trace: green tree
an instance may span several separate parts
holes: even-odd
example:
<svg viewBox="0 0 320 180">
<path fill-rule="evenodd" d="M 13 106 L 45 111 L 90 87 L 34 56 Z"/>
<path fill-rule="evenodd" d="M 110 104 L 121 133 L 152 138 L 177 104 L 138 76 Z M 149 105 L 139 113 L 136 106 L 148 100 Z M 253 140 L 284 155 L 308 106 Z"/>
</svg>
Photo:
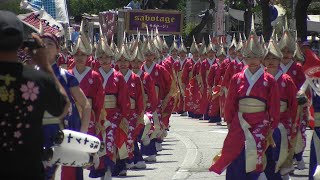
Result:
<svg viewBox="0 0 320 180">
<path fill-rule="evenodd" d="M 127 5 L 130 1 L 131 0 L 118 0 L 120 1 L 110 0 L 69 0 L 68 5 L 69 3 L 69 14 L 72 16 L 78 16 L 84 13 L 93 14 L 97 14 L 100 12 L 112 9 L 122 8 L 122 7 Z"/>
<path fill-rule="evenodd" d="M 6 0 L 8 1 L 0 2 L 0 9 L 3 10 L 7 10 L 15 13 L 16 14 L 22 14 L 27 13 L 27 11 L 22 9 L 20 9 L 20 4 L 21 0 Z"/>
</svg>

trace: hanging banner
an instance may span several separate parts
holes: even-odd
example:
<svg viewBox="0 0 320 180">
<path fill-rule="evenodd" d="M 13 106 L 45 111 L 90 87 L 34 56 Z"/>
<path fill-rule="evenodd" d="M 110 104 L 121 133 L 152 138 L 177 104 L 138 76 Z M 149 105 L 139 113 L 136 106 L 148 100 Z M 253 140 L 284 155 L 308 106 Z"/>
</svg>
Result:
<svg viewBox="0 0 320 180">
<path fill-rule="evenodd" d="M 224 32 L 225 27 L 224 29 L 224 19 L 225 15 L 224 4 L 224 0 L 218 0 L 217 11 L 215 15 L 216 32 L 218 36 L 226 34 Z"/>
<path fill-rule="evenodd" d="M 47 12 L 43 10 L 38 10 L 40 11 L 36 11 L 26 14 L 21 14 L 17 16 L 22 22 L 36 31 L 39 32 L 40 23 L 41 21 L 44 32 L 46 32 L 54 34 L 58 37 L 60 37 L 64 35 L 64 30 L 63 26 L 50 16 Z"/>
<path fill-rule="evenodd" d="M 140 32 L 146 32 L 147 26 L 149 30 L 158 28 L 159 33 L 162 34 L 180 34 L 182 33 L 183 25 L 183 16 L 181 12 L 180 11 L 162 10 L 128 10 L 127 12 L 126 25 L 126 30 L 129 34 L 136 33 L 136 32 L 138 28 Z"/>
<path fill-rule="evenodd" d="M 108 11 L 104 12 L 99 13 L 99 21 L 102 28 L 102 31 L 105 37 L 107 37 L 109 39 L 113 38 L 112 37 L 117 31 L 116 26 L 117 28 L 117 16 L 116 12 Z"/>
<path fill-rule="evenodd" d="M 66 0 L 22 0 L 20 4 L 21 9 L 26 9 L 36 11 L 40 10 L 42 7 L 46 11 L 56 20 L 62 23 L 65 23 L 69 24 L 68 11 L 67 12 Z"/>
<path fill-rule="evenodd" d="M 309 49 L 308 48 L 305 52 L 305 61 L 302 67 L 303 70 L 305 74 L 308 78 L 320 78 L 320 60 L 318 56 L 311 50 Z"/>
</svg>

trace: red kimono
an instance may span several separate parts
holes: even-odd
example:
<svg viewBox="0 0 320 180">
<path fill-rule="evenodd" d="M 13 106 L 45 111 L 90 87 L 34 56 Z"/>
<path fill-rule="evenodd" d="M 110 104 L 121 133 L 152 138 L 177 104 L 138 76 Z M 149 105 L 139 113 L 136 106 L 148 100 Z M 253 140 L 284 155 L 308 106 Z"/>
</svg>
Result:
<svg viewBox="0 0 320 180">
<path fill-rule="evenodd" d="M 67 66 L 67 69 L 71 69 L 74 68 L 75 64 L 73 56 L 70 56 Z"/>
<path fill-rule="evenodd" d="M 176 76 L 177 76 L 177 74 L 174 67 L 174 63 L 179 59 L 175 59 L 171 56 L 167 56 L 164 60 L 163 59 L 160 65 L 164 67 L 170 74 L 172 81 L 172 88 L 174 88 L 176 94 L 178 93 L 179 88 Z M 175 94 L 170 100 L 170 105 L 172 101 L 173 105 L 174 104 L 173 108 L 175 108 L 177 107 L 179 102 L 180 96 L 176 95 Z M 171 107 L 168 107 L 170 108 L 166 110 L 167 112 L 171 111 Z M 168 116 L 167 114 L 166 116 Z"/>
<path fill-rule="evenodd" d="M 297 103 L 296 97 L 297 93 L 297 89 L 292 79 L 289 75 L 285 74 L 284 75 L 280 69 L 279 72 L 275 75 L 275 79 L 277 80 L 280 96 L 280 122 L 285 128 L 287 132 L 288 142 L 288 148 L 290 148 L 290 141 L 295 135 L 292 128 L 293 127 L 293 123 L 295 123 L 298 104 Z"/>
<path fill-rule="evenodd" d="M 143 119 L 144 111 L 143 89 L 143 86 L 141 80 L 139 76 L 132 72 L 132 70 L 128 70 L 127 74 L 124 77 L 124 78 L 126 82 L 129 96 L 130 100 L 130 107 L 128 111 L 128 115 L 127 119 L 129 124 L 127 140 L 127 147 L 129 155 L 129 159 L 133 159 L 134 155 L 133 153 L 134 151 L 134 142 L 137 141 L 137 138 L 139 134 L 144 127 L 144 123 Z"/>
<path fill-rule="evenodd" d="M 88 134 L 92 135 L 96 135 L 95 130 L 95 125 L 99 120 L 101 110 L 103 106 L 103 99 L 100 98 L 103 96 L 103 91 L 102 80 L 98 73 L 97 72 L 92 70 L 91 68 L 87 67 L 86 68 L 82 74 L 81 73 L 80 75 L 75 66 L 74 68 L 69 70 L 69 72 L 75 76 L 79 82 L 79 86 L 84 93 L 87 98 L 92 101 L 92 111 L 90 120 L 89 125 Z"/>
<path fill-rule="evenodd" d="M 186 111 L 191 112 L 195 114 L 200 114 L 200 101 L 201 97 L 200 86 L 200 82 L 198 82 L 200 79 L 199 72 L 201 63 L 199 62 L 201 61 L 196 61 L 193 59 L 188 59 L 183 70 L 182 75 L 182 82 L 186 85 L 185 94 L 185 101 Z"/>
<path fill-rule="evenodd" d="M 230 83 L 228 95 L 226 101 L 225 116 L 226 121 L 230 125 L 228 133 L 224 143 L 220 158 L 211 166 L 210 171 L 213 171 L 219 174 L 234 160 L 240 155 L 244 148 L 245 152 L 246 172 L 263 171 L 263 167 L 262 158 L 267 144 L 266 138 L 270 130 L 275 128 L 278 126 L 280 113 L 280 98 L 278 86 L 274 78 L 269 74 L 265 72 L 263 68 L 260 68 L 253 76 L 247 67 L 245 70 L 233 76 Z"/>
<path fill-rule="evenodd" d="M 64 54 L 60 53 L 59 52 L 59 56 L 57 61 L 57 65 L 65 69 L 69 68 L 68 67 L 69 60 L 71 57 L 69 55 L 65 56 Z"/>
<path fill-rule="evenodd" d="M 244 61 L 242 60 L 241 62 L 237 57 L 235 61 L 231 61 L 227 67 L 227 69 L 225 71 L 223 79 L 222 84 L 221 84 L 223 88 L 227 88 L 225 90 L 225 94 L 226 96 L 227 92 L 231 78 L 232 78 L 232 76 L 242 71 L 245 65 L 246 65 Z"/>
<path fill-rule="evenodd" d="M 300 64 L 297 63 L 292 60 L 286 65 L 285 65 L 281 63 L 280 66 L 283 72 L 284 73 L 288 74 L 291 77 L 295 84 L 298 90 L 302 86 L 306 79 L 305 75 Z M 298 147 L 296 153 L 302 153 L 306 146 L 306 128 L 308 124 L 309 119 L 308 118 L 308 105 L 306 104 L 301 107 L 301 114 L 298 122 L 297 123 L 297 128 L 295 131 L 301 130 L 297 133 L 301 133 L 301 137 L 303 138 L 298 138 L 298 141 L 300 141 L 296 144 L 300 144 L 302 143 L 303 145 Z M 310 95 L 309 92 L 306 92 L 308 97 Z"/>
<path fill-rule="evenodd" d="M 185 110 L 185 101 L 184 103 L 185 95 L 185 88 L 187 84 L 182 81 L 182 75 L 184 67 L 188 59 L 186 59 L 182 61 L 180 60 L 178 60 L 174 62 L 173 67 L 175 74 L 176 81 L 179 93 L 179 99 L 178 103 L 175 108 L 175 111 L 180 112 L 184 112 Z"/>
<path fill-rule="evenodd" d="M 143 131 L 147 131 L 142 135 L 147 135 L 151 137 L 152 137 L 152 139 L 157 137 L 157 133 L 159 133 L 155 130 L 160 130 L 160 125 L 158 119 L 156 118 L 154 113 L 155 113 L 157 108 L 158 102 L 155 88 L 155 84 L 153 80 L 149 74 L 141 70 L 140 69 L 138 73 L 137 71 L 137 75 L 141 77 L 140 78 L 143 84 L 144 91 L 145 109 L 145 113 L 149 118 L 150 122 L 149 122 L 145 122 L 145 130 Z M 148 125 L 150 123 L 149 127 Z"/>
<path fill-rule="evenodd" d="M 207 81 L 208 89 L 210 90 L 207 95 L 208 97 L 209 106 L 208 115 L 210 117 L 216 117 L 220 116 L 220 96 L 215 97 L 217 98 L 212 99 L 212 97 L 213 89 L 219 86 L 221 84 L 219 84 L 221 80 L 221 66 L 216 62 L 211 66 L 208 74 Z"/>
<path fill-rule="evenodd" d="M 155 83 L 151 77 L 148 73 L 144 72 L 141 70 L 140 69 L 138 73 L 137 71 L 137 74 L 140 78 L 143 84 L 144 91 L 145 95 L 146 107 L 145 112 L 149 112 L 151 113 L 155 112 L 158 104 L 157 101 L 157 97 L 155 87 Z"/>
<path fill-rule="evenodd" d="M 86 62 L 86 66 L 92 68 L 92 66 L 93 56 L 89 56 Z M 75 66 L 75 61 L 72 57 L 72 59 L 70 59 L 68 65 L 68 69 L 73 69 Z"/>
<path fill-rule="evenodd" d="M 219 69 L 220 73 L 219 73 L 220 78 L 216 85 L 220 85 L 221 86 L 221 90 L 220 92 L 221 94 L 219 98 L 220 102 L 220 116 L 223 117 L 224 117 L 224 111 L 226 96 L 227 95 L 226 91 L 223 87 L 222 85 L 223 83 L 224 76 L 228 67 L 231 62 L 235 61 L 237 60 L 232 60 L 229 58 L 226 59 L 222 62 L 220 66 L 220 71 Z"/>
<path fill-rule="evenodd" d="M 119 153 L 123 153 L 123 150 L 126 150 L 126 146 L 123 147 L 127 140 L 127 134 L 121 125 L 122 118 L 127 118 L 130 107 L 130 103 L 126 81 L 124 79 L 123 75 L 112 68 L 107 74 L 101 67 L 98 71 L 103 80 L 104 94 L 104 98 L 100 97 L 102 99 L 104 99 L 104 117 L 101 117 L 101 125 L 103 126 L 103 130 L 99 134 L 105 142 L 106 146 L 106 157 L 114 161 L 116 160 L 115 148 L 117 148 L 121 159 L 123 159 Z"/>
<path fill-rule="evenodd" d="M 210 68 L 211 68 L 211 66 L 215 64 L 218 60 L 216 59 L 210 60 L 206 59 L 202 61 L 200 69 L 200 73 L 202 78 L 203 86 L 202 99 L 201 106 L 200 108 L 202 113 L 200 114 L 207 114 L 209 103 L 207 95 L 208 93 L 208 84 L 207 80 Z"/>
<path fill-rule="evenodd" d="M 173 69 L 174 63 L 177 59 L 173 59 L 173 58 L 172 56 L 168 56 L 167 58 L 162 61 L 160 65 L 161 65 L 169 72 L 172 77 L 175 77 L 173 76 L 174 74 L 174 67 Z"/>
<path fill-rule="evenodd" d="M 95 129 L 96 125 L 99 121 L 100 114 L 103 106 L 103 99 L 100 98 L 103 96 L 103 90 L 102 81 L 99 75 L 96 71 L 91 70 L 91 68 L 87 67 L 86 68 L 83 73 L 79 74 L 75 66 L 73 69 L 69 69 L 69 72 L 75 76 L 79 82 L 79 86 L 85 95 L 90 101 L 91 99 L 92 108 L 91 115 L 89 123 L 88 134 L 95 136 L 96 136 L 96 131 Z M 61 174 L 61 179 L 64 180 L 73 180 L 77 179 L 75 175 L 76 173 L 76 169 L 71 167 L 62 167 Z M 81 110 L 79 109 L 78 109 L 80 114 L 81 114 Z"/>
<path fill-rule="evenodd" d="M 172 79 L 169 72 L 162 66 L 159 65 L 155 63 L 154 63 L 148 68 L 145 64 L 141 67 L 143 71 L 148 73 L 151 76 L 155 83 L 155 87 L 157 96 L 158 97 L 157 110 L 159 114 L 159 119 L 160 119 L 164 129 L 168 129 L 169 127 L 169 119 L 173 110 L 174 106 L 174 99 L 173 95 L 175 90 L 172 87 Z"/>
</svg>

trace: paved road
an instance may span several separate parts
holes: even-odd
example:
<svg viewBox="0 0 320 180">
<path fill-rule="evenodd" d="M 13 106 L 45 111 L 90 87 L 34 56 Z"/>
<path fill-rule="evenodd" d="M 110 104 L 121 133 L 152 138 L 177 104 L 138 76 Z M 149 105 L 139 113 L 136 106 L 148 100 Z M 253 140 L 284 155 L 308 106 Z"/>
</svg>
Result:
<svg viewBox="0 0 320 180">
<path fill-rule="evenodd" d="M 121 179 L 150 180 L 188 179 L 190 180 L 201 179 L 210 179 L 221 180 L 225 179 L 225 173 L 219 176 L 213 173 L 208 172 L 213 156 L 220 151 L 225 137 L 227 133 L 227 129 L 226 126 L 215 126 L 217 125 L 207 123 L 207 121 L 201 121 L 185 117 L 181 117 L 178 115 L 173 115 L 171 119 L 171 129 L 163 145 L 164 150 L 160 152 L 157 158 L 157 163 L 151 164 L 147 164 L 147 170 L 128 170 L 128 176 Z M 296 170 L 294 176 L 292 176 L 292 180 L 306 180 L 307 178 L 308 170 Z M 309 164 L 309 144 L 311 135 L 311 131 L 307 130 L 308 142 L 304 157 L 307 167 Z M 85 180 L 93 180 L 88 177 L 88 171 L 85 171 Z M 58 175 L 55 180 L 59 180 Z M 113 178 L 117 180 L 121 178 Z"/>
</svg>

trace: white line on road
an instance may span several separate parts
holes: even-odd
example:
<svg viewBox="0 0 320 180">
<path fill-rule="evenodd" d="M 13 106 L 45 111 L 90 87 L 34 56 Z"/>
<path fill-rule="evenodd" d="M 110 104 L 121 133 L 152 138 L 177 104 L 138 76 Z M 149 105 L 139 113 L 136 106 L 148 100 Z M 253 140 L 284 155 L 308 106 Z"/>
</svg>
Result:
<svg viewBox="0 0 320 180">
<path fill-rule="evenodd" d="M 176 180 L 177 179 L 187 179 L 191 174 L 187 169 L 192 167 L 196 160 L 198 155 L 198 149 L 197 147 L 190 139 L 180 135 L 176 133 L 172 133 L 172 135 L 179 139 L 179 140 L 183 142 L 187 150 L 186 155 L 183 162 L 176 173 L 175 174 L 172 179 Z"/>
</svg>

